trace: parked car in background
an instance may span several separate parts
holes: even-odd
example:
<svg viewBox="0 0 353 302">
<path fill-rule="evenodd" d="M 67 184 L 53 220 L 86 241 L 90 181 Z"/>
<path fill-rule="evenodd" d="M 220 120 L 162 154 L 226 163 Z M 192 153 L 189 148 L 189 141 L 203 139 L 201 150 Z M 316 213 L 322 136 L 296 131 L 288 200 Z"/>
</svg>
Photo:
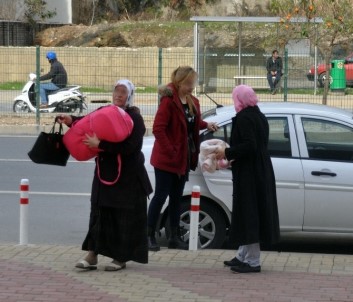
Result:
<svg viewBox="0 0 353 302">
<path fill-rule="evenodd" d="M 353 86 L 353 53 L 352 53 L 344 59 L 345 63 L 344 64 L 346 72 L 346 86 Z M 323 87 L 326 79 L 326 73 L 327 65 L 325 64 L 318 64 L 317 69 L 317 75 L 318 83 L 320 87 Z M 315 71 L 315 67 L 311 66 L 308 73 L 307 72 L 307 77 L 309 81 L 314 81 Z"/>
<path fill-rule="evenodd" d="M 353 240 L 353 114 L 345 110 L 321 105 L 285 102 L 267 103 L 259 103 L 261 111 L 266 115 L 270 127 L 269 148 L 275 172 L 281 233 L 282 238 L 311 236 L 315 238 L 337 237 L 348 237 Z M 230 223 L 232 207 L 232 177 L 230 169 L 218 170 L 214 173 L 203 172 L 199 168 L 190 174 L 190 179 L 185 188 L 182 203 L 182 210 L 180 224 L 182 239 L 188 242 L 190 217 L 189 212 L 192 188 L 195 184 L 200 186 L 201 194 L 199 228 L 199 243 L 201 248 L 221 248 L 225 241 Z M 221 139 L 229 143 L 231 128 L 231 120 L 235 113 L 233 105 L 212 110 L 204 115 L 204 120 L 217 122 L 220 127 L 218 131 L 214 132 L 204 131 L 200 133 L 201 141 L 214 138 Z M 144 142 L 143 151 L 146 158 L 146 166 L 151 182 L 155 183 L 153 167 L 149 163 L 152 146 L 154 141 L 154 137 L 147 137 Z M 165 228 L 168 235 L 167 204 L 161 211 L 160 228 Z"/>
</svg>

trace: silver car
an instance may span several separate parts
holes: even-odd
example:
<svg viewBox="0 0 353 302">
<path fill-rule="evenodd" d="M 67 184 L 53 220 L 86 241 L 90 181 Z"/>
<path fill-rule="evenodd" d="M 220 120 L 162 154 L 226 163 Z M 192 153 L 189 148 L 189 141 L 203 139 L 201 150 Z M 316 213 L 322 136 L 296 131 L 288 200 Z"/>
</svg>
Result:
<svg viewBox="0 0 353 302">
<path fill-rule="evenodd" d="M 269 148 L 275 172 L 281 233 L 282 238 L 300 237 L 317 238 L 348 238 L 353 239 L 353 114 L 345 110 L 322 105 L 283 102 L 271 103 L 259 103 L 260 110 L 267 116 L 270 128 Z M 218 170 L 214 173 L 202 172 L 199 167 L 195 172 L 191 173 L 189 181 L 186 185 L 182 202 L 182 211 L 180 223 L 182 239 L 187 241 L 189 233 L 189 212 L 192 188 L 195 184 L 201 187 L 201 197 L 199 227 L 199 247 L 204 248 L 221 248 L 225 241 L 229 227 L 232 208 L 232 177 L 230 169 Z M 231 128 L 231 120 L 235 113 L 233 105 L 212 110 L 204 114 L 204 120 L 218 123 L 220 127 L 217 132 L 204 131 L 200 133 L 201 141 L 214 138 L 221 139 L 229 143 Z M 153 187 L 155 182 L 154 170 L 149 161 L 154 141 L 154 137 L 145 137 L 143 150 L 146 157 L 146 165 Z M 165 227 L 168 236 L 169 226 L 166 209 L 167 202 L 161 213 L 160 228 Z"/>
</svg>

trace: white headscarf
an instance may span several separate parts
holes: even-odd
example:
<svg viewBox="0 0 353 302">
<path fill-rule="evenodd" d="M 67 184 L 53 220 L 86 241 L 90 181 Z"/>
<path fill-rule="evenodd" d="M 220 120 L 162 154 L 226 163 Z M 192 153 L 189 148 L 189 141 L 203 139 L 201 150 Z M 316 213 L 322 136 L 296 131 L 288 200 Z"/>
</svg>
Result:
<svg viewBox="0 0 353 302">
<path fill-rule="evenodd" d="M 121 79 L 116 82 L 114 88 L 119 85 L 122 85 L 126 87 L 128 91 L 128 97 L 126 102 L 126 106 L 133 106 L 134 96 L 135 87 L 133 83 L 130 81 L 126 79 Z"/>
</svg>

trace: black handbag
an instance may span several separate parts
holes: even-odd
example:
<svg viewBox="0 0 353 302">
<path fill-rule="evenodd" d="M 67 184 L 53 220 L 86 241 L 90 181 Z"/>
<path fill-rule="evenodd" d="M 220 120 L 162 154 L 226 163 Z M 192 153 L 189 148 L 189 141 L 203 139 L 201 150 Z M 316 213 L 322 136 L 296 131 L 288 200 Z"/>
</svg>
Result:
<svg viewBox="0 0 353 302">
<path fill-rule="evenodd" d="M 63 143 L 63 127 L 61 123 L 58 132 L 55 131 L 56 122 L 55 121 L 50 133 L 41 132 L 38 137 L 32 148 L 28 153 L 29 158 L 35 163 L 42 164 L 55 165 L 62 166 L 66 166 L 68 159 L 70 155 L 69 152 Z"/>
</svg>

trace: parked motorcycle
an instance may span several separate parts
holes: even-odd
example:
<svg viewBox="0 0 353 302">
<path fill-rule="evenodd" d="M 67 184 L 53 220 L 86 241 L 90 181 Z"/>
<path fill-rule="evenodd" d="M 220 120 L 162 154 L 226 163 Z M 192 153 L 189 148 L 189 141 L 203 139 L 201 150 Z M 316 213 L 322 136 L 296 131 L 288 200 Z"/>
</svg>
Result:
<svg viewBox="0 0 353 302">
<path fill-rule="evenodd" d="M 83 109 L 87 110 L 87 106 L 85 102 L 85 97 L 80 90 L 80 86 L 74 85 L 76 86 L 68 86 L 64 88 L 51 92 L 50 90 L 48 93 L 48 107 L 44 108 L 39 108 L 40 112 L 52 113 L 53 112 L 82 113 Z M 35 89 L 36 75 L 30 72 L 29 76 L 29 80 L 24 86 L 21 94 L 14 98 L 13 111 L 17 113 L 23 113 L 36 112 L 36 94 Z"/>
</svg>

